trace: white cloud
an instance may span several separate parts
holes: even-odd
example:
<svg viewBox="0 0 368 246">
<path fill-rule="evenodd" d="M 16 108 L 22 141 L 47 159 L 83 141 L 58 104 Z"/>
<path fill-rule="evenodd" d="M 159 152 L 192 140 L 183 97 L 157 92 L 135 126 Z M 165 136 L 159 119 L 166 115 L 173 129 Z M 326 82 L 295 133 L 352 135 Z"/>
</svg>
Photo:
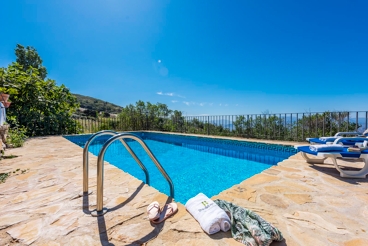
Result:
<svg viewBox="0 0 368 246">
<path fill-rule="evenodd" d="M 185 97 L 178 94 L 172 92 L 166 93 L 161 92 L 157 92 L 158 95 L 166 96 L 175 97 L 185 98 Z"/>
<path fill-rule="evenodd" d="M 186 104 L 188 106 L 202 106 L 200 107 L 208 106 L 212 106 L 217 104 L 213 103 L 203 102 L 185 101 L 182 101 L 182 103 Z M 219 103 L 218 106 L 223 107 L 228 107 L 229 105 L 228 103 L 224 104 L 226 103 Z M 235 106 L 239 106 L 237 103 Z M 174 102 L 173 100 L 172 102 Z M 175 101 L 176 103 L 176 100 Z"/>
<path fill-rule="evenodd" d="M 197 103 L 190 101 L 192 102 L 184 101 L 182 102 L 188 106 L 192 105 L 196 105 Z"/>
<path fill-rule="evenodd" d="M 173 103 L 177 103 L 179 101 L 175 100 L 170 101 Z"/>
</svg>

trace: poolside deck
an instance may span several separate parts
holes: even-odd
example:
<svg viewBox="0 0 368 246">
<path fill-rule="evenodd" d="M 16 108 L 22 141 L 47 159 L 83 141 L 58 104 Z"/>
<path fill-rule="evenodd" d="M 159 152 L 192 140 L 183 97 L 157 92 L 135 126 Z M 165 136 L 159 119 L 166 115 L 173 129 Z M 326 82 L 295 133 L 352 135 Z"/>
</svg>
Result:
<svg viewBox="0 0 368 246">
<path fill-rule="evenodd" d="M 230 231 L 209 236 L 202 231 L 198 223 L 185 209 L 183 205 L 179 204 L 179 213 L 158 225 L 151 225 L 146 216 L 146 206 L 155 199 L 162 204 L 169 198 L 106 162 L 105 167 L 104 205 L 111 210 L 105 215 L 97 218 L 89 215 L 96 205 L 96 157 L 90 154 L 90 190 L 94 192 L 88 198 L 80 196 L 82 185 L 82 149 L 62 137 L 42 137 L 29 139 L 23 148 L 6 150 L 6 156 L 14 155 L 18 157 L 0 160 L 0 173 L 18 171 L 0 185 L 0 245 L 178 245 L 244 245 L 232 240 Z M 286 240 L 271 245 L 368 245 L 368 179 L 352 179 L 340 178 L 339 174 L 332 165 L 309 165 L 303 161 L 300 154 L 296 154 L 287 160 L 213 197 L 227 200 L 254 211 L 280 229 Z M 21 170 L 27 170 L 22 175 Z"/>
</svg>

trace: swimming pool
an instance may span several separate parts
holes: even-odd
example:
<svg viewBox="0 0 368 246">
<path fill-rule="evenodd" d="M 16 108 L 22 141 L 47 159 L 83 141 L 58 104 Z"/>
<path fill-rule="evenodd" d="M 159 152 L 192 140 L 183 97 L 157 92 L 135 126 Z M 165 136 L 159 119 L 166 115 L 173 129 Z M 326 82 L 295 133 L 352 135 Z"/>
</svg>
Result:
<svg viewBox="0 0 368 246">
<path fill-rule="evenodd" d="M 175 188 L 175 200 L 184 204 L 187 200 L 201 192 L 211 197 L 274 165 L 283 160 L 296 153 L 296 151 L 292 146 L 288 146 L 242 141 L 222 139 L 147 132 L 135 132 L 133 133 L 142 138 L 149 147 L 172 180 Z M 145 182 L 145 175 L 141 169 L 120 142 L 116 140 L 108 149 L 105 154 L 105 160 L 126 172 Z M 150 175 L 150 185 L 169 196 L 170 192 L 169 185 L 140 145 L 135 141 L 127 140 L 128 145 L 134 150 L 137 155 L 147 168 Z M 90 152 L 97 156 L 104 142 L 108 140 L 111 136 L 105 136 L 97 137 L 89 148 Z M 75 136 L 65 136 L 65 138 L 78 145 L 83 147 L 91 135 L 79 135 Z"/>
</svg>

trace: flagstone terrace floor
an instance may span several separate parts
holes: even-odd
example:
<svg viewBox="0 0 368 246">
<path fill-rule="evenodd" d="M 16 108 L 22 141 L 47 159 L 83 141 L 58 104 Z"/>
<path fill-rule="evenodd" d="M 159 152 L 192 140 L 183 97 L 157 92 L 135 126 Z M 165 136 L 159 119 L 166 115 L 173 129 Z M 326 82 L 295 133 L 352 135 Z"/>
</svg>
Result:
<svg viewBox="0 0 368 246">
<path fill-rule="evenodd" d="M 156 199 L 162 205 L 168 200 L 167 196 L 144 184 L 139 180 L 105 162 L 104 206 L 110 209 L 108 213 L 98 218 L 89 215 L 96 206 L 96 157 L 90 154 L 90 190 L 92 194 L 87 197 L 80 196 L 82 188 L 82 149 L 60 136 L 32 138 L 27 141 L 24 147 L 6 150 L 5 156 L 17 156 L 0 160 L 0 173 L 17 171 L 4 182 L 0 184 L 0 245 L 159 245 L 243 245 L 231 239 L 231 232 L 219 233 L 209 236 L 203 232 L 193 217 L 186 211 L 184 206 L 180 203 L 178 213 L 161 224 L 152 226 L 146 216 L 146 206 Z M 368 179 L 350 179 L 340 178 L 339 174 L 333 166 L 328 164 L 311 165 L 304 162 L 299 153 L 275 166 L 236 185 L 214 197 L 226 200 L 254 211 L 281 230 L 285 238 L 283 242 L 276 242 L 271 245 L 368 245 Z M 27 170 L 22 175 L 21 170 Z"/>
</svg>

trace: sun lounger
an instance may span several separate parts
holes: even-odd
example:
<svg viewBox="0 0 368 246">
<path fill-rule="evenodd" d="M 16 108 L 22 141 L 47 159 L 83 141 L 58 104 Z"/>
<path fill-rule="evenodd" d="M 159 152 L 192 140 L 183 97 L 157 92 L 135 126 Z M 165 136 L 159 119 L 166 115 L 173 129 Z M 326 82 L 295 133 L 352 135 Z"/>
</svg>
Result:
<svg viewBox="0 0 368 246">
<path fill-rule="evenodd" d="M 314 144 L 334 144 L 338 143 L 348 147 L 353 146 L 357 143 L 361 143 L 365 141 L 368 136 L 368 129 L 361 134 L 357 132 L 339 132 L 334 135 L 336 136 L 328 137 L 312 138 L 308 138 L 306 139 L 309 143 Z M 352 137 L 344 137 L 342 136 L 347 136 L 345 135 L 354 136 Z"/>
<path fill-rule="evenodd" d="M 368 141 L 368 136 L 366 137 L 344 137 L 336 139 L 332 144 L 338 144 L 342 145 L 346 147 L 348 147 L 356 145 L 364 145 L 362 144 L 366 141 Z"/>
<path fill-rule="evenodd" d="M 339 132 L 337 133 L 333 136 L 326 137 L 312 138 L 306 138 L 307 141 L 312 144 L 330 144 L 334 143 L 337 139 L 342 138 L 345 136 L 356 137 L 368 137 L 368 128 L 367 130 L 362 133 L 363 134 L 356 132 Z M 340 142 L 344 144 L 342 145 L 350 146 L 355 144 L 354 140 L 345 140 Z"/>
<path fill-rule="evenodd" d="M 340 173 L 340 177 L 353 178 L 365 178 L 368 173 L 368 149 L 364 149 L 364 145 L 366 148 L 368 140 L 363 145 L 361 152 L 349 152 L 347 147 L 341 146 L 341 149 L 336 148 L 334 151 L 332 147 L 330 151 L 328 148 L 323 149 L 315 150 L 311 150 L 310 146 L 298 146 L 296 147 L 301 153 L 307 163 L 315 164 L 318 163 L 323 163 L 326 158 L 331 158 L 335 167 Z M 337 158 L 351 158 L 356 159 L 360 158 L 364 160 L 365 165 L 360 171 L 356 171 L 342 170 L 337 163 Z M 313 155 L 318 157 L 322 157 L 324 159 L 314 159 L 307 156 L 307 154 Z M 333 145 L 336 146 L 338 145 Z"/>
</svg>

